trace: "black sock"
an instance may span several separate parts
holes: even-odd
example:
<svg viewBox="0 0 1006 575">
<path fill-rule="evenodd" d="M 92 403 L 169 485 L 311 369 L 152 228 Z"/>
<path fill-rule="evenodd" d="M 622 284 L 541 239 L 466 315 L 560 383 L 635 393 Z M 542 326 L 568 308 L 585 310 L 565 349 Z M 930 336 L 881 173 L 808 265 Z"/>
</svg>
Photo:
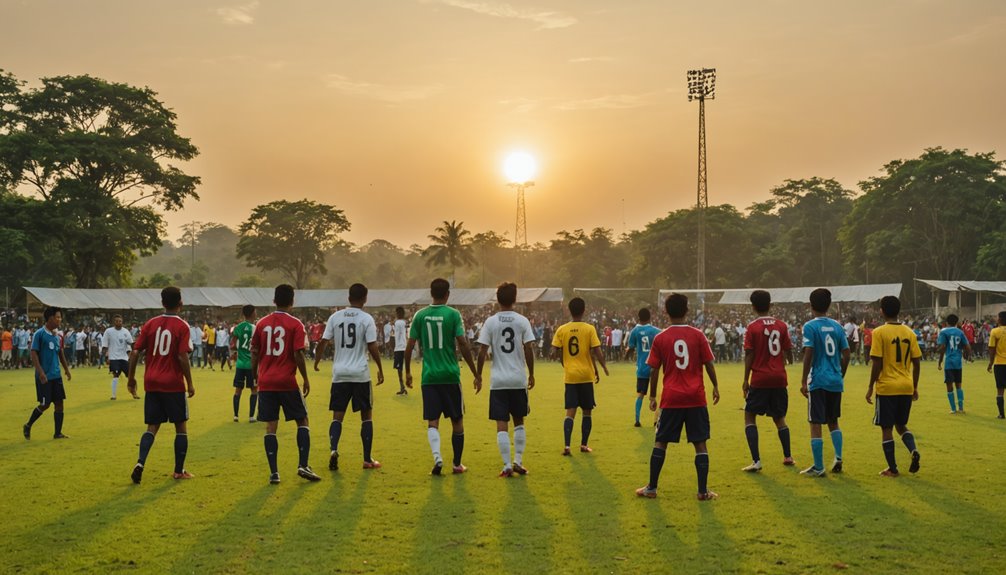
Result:
<svg viewBox="0 0 1006 575">
<path fill-rule="evenodd" d="M 182 473 L 184 470 L 184 464 L 187 452 L 188 443 L 187 434 L 179 433 L 175 437 L 174 445 L 175 461 L 175 473 Z"/>
<path fill-rule="evenodd" d="M 694 464 L 696 469 L 698 485 L 698 493 L 707 493 L 707 482 L 709 467 L 709 458 L 707 453 L 700 453 L 695 456 Z"/>
<path fill-rule="evenodd" d="M 62 429 L 64 417 L 64 411 L 55 411 L 54 414 L 54 434 L 57 436 L 62 434 Z"/>
<path fill-rule="evenodd" d="M 360 436 L 362 441 L 364 462 L 368 462 L 372 461 L 371 456 L 373 437 L 373 424 L 372 420 L 362 422 L 361 427 Z"/>
<path fill-rule="evenodd" d="M 330 425 L 329 435 L 330 439 L 330 450 L 334 452 L 338 452 L 338 447 L 342 431 L 342 422 L 335 420 L 333 420 Z"/>
<path fill-rule="evenodd" d="M 564 446 L 568 448 L 571 442 L 571 436 L 573 428 L 573 419 L 567 416 L 564 421 Z"/>
<path fill-rule="evenodd" d="M 298 427 L 297 434 L 297 444 L 299 452 L 299 467 L 307 467 L 309 458 L 310 446 L 310 433 L 308 427 Z"/>
<path fill-rule="evenodd" d="M 791 457 L 790 438 L 790 432 L 788 427 L 785 427 L 778 430 L 778 435 L 782 446 L 784 457 L 788 458 Z"/>
<path fill-rule="evenodd" d="M 755 462 L 760 461 L 759 444 L 758 431 L 757 426 L 753 424 L 750 424 L 745 427 L 745 433 L 752 459 Z"/>
<path fill-rule="evenodd" d="M 233 398 L 233 404 L 234 418 L 238 418 L 239 414 L 240 396 L 238 395 L 234 395 Z"/>
<path fill-rule="evenodd" d="M 42 416 L 43 412 L 37 407 L 33 409 L 33 410 L 27 423 L 28 427 L 30 427 Z"/>
<path fill-rule="evenodd" d="M 1004 417 L 1004 397 L 1002 396 L 997 396 L 997 405 L 1000 417 Z"/>
<path fill-rule="evenodd" d="M 651 454 L 650 463 L 650 477 L 648 487 L 656 490 L 660 473 L 665 460 L 666 449 L 662 449 L 654 447 Z"/>
<path fill-rule="evenodd" d="M 583 416 L 581 423 L 581 428 L 582 438 L 581 445 L 587 446 L 588 442 L 590 433 L 592 429 L 592 418 L 589 416 Z"/>
<path fill-rule="evenodd" d="M 256 409 L 257 403 L 257 393 L 252 393 L 249 399 L 250 403 L 250 407 L 249 418 L 255 418 Z"/>
<path fill-rule="evenodd" d="M 146 431 L 141 437 L 139 448 L 139 454 L 138 463 L 144 465 L 155 439 L 155 435 L 149 431 Z"/>
<path fill-rule="evenodd" d="M 278 473 L 277 459 L 278 445 L 278 440 L 275 434 L 266 434 L 264 437 L 264 444 L 268 462 L 271 473 Z"/>
<path fill-rule="evenodd" d="M 907 431 L 900 436 L 904 444 L 909 451 L 910 452 L 916 452 L 916 443 L 913 435 L 911 431 Z"/>
<path fill-rule="evenodd" d="M 898 471 L 895 454 L 895 446 L 893 440 L 885 440 L 882 444 L 884 454 L 888 464 L 889 469 L 894 472 Z"/>
<path fill-rule="evenodd" d="M 452 435 L 453 459 L 453 463 L 455 467 L 460 466 L 462 461 L 462 455 L 464 448 L 464 433 L 456 433 Z"/>
</svg>

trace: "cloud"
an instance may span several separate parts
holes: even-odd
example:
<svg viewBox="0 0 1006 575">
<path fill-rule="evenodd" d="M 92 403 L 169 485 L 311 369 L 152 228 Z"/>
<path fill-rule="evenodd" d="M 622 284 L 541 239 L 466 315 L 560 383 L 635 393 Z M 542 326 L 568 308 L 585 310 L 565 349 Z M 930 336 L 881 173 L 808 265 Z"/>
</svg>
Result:
<svg viewBox="0 0 1006 575">
<path fill-rule="evenodd" d="M 563 111 L 595 110 L 604 109 L 627 109 L 643 107 L 649 105 L 648 101 L 652 94 L 649 93 L 645 94 L 626 94 L 608 95 L 595 98 L 569 101 L 555 105 L 555 109 Z"/>
<path fill-rule="evenodd" d="M 578 22 L 577 18 L 555 11 L 540 11 L 532 9 L 515 8 L 508 3 L 470 0 L 422 0 L 427 3 L 438 3 L 488 16 L 502 18 L 524 20 L 536 23 L 539 29 L 556 29 L 570 27 Z"/>
<path fill-rule="evenodd" d="M 503 106 L 511 107 L 511 110 L 516 113 L 526 113 L 536 110 L 541 103 L 537 100 L 526 98 L 516 98 L 514 99 L 501 100 L 497 103 Z"/>
<path fill-rule="evenodd" d="M 388 103 L 400 103 L 428 98 L 443 90 L 442 86 L 437 85 L 421 86 L 390 86 L 355 80 L 339 74 L 331 74 L 326 77 L 326 82 L 329 87 L 340 91 L 348 95 L 372 99 Z"/>
<path fill-rule="evenodd" d="M 257 9 L 259 5 L 259 1 L 256 0 L 239 6 L 221 7 L 216 9 L 216 13 L 226 25 L 249 25 L 254 23 L 255 19 L 254 13 Z"/>
<path fill-rule="evenodd" d="M 614 58 L 606 56 L 599 56 L 595 57 L 581 57 L 571 58 L 567 61 L 570 63 L 581 63 L 604 62 L 613 62 Z"/>
</svg>

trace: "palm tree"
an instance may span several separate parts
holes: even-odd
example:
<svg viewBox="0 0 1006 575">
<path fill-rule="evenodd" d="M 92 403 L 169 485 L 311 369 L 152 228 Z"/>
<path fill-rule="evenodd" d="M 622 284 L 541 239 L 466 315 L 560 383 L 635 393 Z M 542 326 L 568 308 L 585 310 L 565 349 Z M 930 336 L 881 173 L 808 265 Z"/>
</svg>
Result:
<svg viewBox="0 0 1006 575">
<path fill-rule="evenodd" d="M 428 236 L 432 244 L 423 251 L 427 267 L 449 265 L 451 272 L 451 282 L 454 282 L 455 269 L 462 266 L 475 264 L 476 262 L 471 245 L 472 237 L 471 233 L 463 227 L 463 222 L 452 221 L 443 221 L 443 224 L 435 229 L 435 233 Z"/>
</svg>

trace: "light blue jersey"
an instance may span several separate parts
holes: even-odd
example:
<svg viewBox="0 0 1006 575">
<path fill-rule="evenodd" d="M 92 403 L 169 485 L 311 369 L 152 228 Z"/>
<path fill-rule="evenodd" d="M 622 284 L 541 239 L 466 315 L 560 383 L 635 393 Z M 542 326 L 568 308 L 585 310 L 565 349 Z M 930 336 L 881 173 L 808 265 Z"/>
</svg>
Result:
<svg viewBox="0 0 1006 575">
<path fill-rule="evenodd" d="M 808 384 L 810 390 L 822 389 L 827 391 L 838 392 L 844 392 L 844 383 L 841 368 L 841 352 L 849 347 L 844 330 L 838 322 L 826 317 L 816 317 L 803 325 L 803 347 L 813 349 L 813 358 L 811 371 Z"/>
<path fill-rule="evenodd" d="M 45 328 L 39 328 L 35 333 L 32 340 L 31 349 L 38 354 L 40 365 L 45 374 L 47 380 L 61 379 L 61 375 L 59 358 L 60 348 L 60 339 L 58 335 L 51 333 Z"/>
<path fill-rule="evenodd" d="M 646 363 L 653 340 L 662 330 L 649 324 L 641 324 L 636 326 L 630 331 L 628 342 L 628 346 L 635 350 L 637 367 L 636 374 L 638 378 L 649 378 L 651 373 L 651 367 Z"/>
<path fill-rule="evenodd" d="M 967 342 L 966 337 L 963 331 L 956 327 L 948 327 L 941 330 L 938 337 L 937 344 L 945 347 L 945 351 L 944 368 L 951 370 L 962 370 L 962 361 L 963 349 Z"/>
</svg>

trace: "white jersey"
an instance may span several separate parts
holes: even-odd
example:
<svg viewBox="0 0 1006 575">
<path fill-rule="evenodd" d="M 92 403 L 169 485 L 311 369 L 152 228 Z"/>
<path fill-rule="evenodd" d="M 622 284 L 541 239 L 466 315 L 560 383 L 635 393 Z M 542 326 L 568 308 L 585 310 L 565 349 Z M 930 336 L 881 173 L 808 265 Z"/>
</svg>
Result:
<svg viewBox="0 0 1006 575">
<path fill-rule="evenodd" d="M 407 340 L 407 331 L 405 319 L 397 319 L 394 324 L 394 332 L 393 330 L 395 346 L 394 351 L 405 351 Z"/>
<path fill-rule="evenodd" d="M 848 322 L 843 326 L 848 342 L 853 343 L 853 342 L 858 343 L 859 339 L 858 334 L 858 329 L 856 325 L 852 322 Z"/>
<path fill-rule="evenodd" d="M 88 335 L 83 332 L 77 332 L 75 335 L 75 339 L 74 343 L 76 351 L 83 351 L 85 348 Z"/>
<path fill-rule="evenodd" d="M 323 339 L 331 341 L 334 349 L 333 382 L 348 382 L 363 383 L 371 380 L 368 362 L 368 344 L 377 342 L 377 330 L 375 321 L 371 315 L 359 308 L 349 307 L 332 314 L 326 324 Z"/>
<path fill-rule="evenodd" d="M 215 347 L 220 348 L 225 348 L 229 347 L 230 338 L 230 334 L 228 330 L 224 328 L 216 329 L 215 342 Z"/>
<path fill-rule="evenodd" d="M 611 333 L 611 346 L 615 348 L 620 348 L 622 345 L 623 335 L 623 331 L 618 328 L 614 328 Z"/>
<path fill-rule="evenodd" d="M 190 339 L 193 349 L 196 349 L 197 347 L 202 345 L 203 335 L 202 329 L 199 326 L 193 325 L 190 328 Z"/>
<path fill-rule="evenodd" d="M 124 328 L 117 329 L 113 327 L 106 329 L 102 336 L 102 348 L 108 348 L 108 360 L 128 360 L 131 347 L 133 343 L 133 338 L 128 330 Z"/>
<path fill-rule="evenodd" d="M 524 344 L 535 341 L 535 336 L 529 321 L 519 313 L 512 311 L 501 311 L 487 319 L 480 332 L 478 343 L 488 346 L 492 353 L 492 363 L 490 389 L 527 389 L 527 379 Z"/>
</svg>

